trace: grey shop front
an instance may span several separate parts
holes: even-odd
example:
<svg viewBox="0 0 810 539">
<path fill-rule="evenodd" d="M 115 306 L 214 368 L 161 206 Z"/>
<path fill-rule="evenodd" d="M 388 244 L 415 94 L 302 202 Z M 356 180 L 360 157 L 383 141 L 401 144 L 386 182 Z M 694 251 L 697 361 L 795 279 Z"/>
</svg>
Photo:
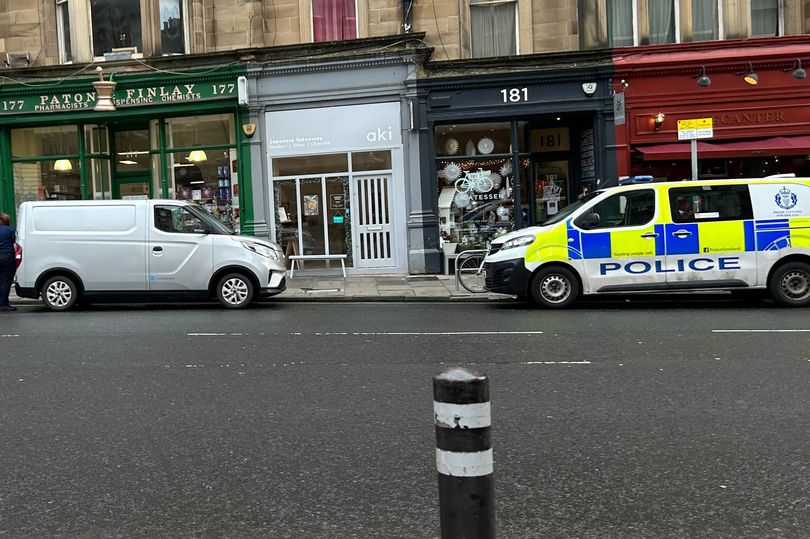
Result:
<svg viewBox="0 0 810 539">
<path fill-rule="evenodd" d="M 322 61 L 296 60 L 249 69 L 250 99 L 250 121 L 258 126 L 250 142 L 252 169 L 263 174 L 254 174 L 255 220 L 251 224 L 256 234 L 280 242 L 287 255 L 313 256 L 296 267 L 296 274 L 340 274 L 340 262 L 325 259 L 315 260 L 315 256 L 344 255 L 348 275 L 424 273 L 424 257 L 409 244 L 409 213 L 420 208 L 421 195 L 419 133 L 411 127 L 415 85 L 406 83 L 414 78 L 417 51 L 384 51 Z"/>
<path fill-rule="evenodd" d="M 615 176 L 616 162 L 614 151 L 614 113 L 610 76 L 612 69 L 609 64 L 580 69 L 551 70 L 470 77 L 436 78 L 420 81 L 420 93 L 425 94 L 427 147 L 432 156 L 422 164 L 424 189 L 434 190 L 433 208 L 438 219 L 438 242 L 446 253 L 455 243 L 457 250 L 485 248 L 491 240 L 512 230 L 542 223 L 581 195 L 596 188 L 602 180 Z M 441 264 L 434 262 L 436 272 Z"/>
</svg>

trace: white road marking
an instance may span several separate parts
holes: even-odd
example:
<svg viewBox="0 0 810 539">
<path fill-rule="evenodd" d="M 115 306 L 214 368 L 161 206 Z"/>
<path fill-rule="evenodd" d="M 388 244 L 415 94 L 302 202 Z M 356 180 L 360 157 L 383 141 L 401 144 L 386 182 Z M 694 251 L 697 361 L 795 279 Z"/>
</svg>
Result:
<svg viewBox="0 0 810 539">
<path fill-rule="evenodd" d="M 483 335 L 542 335 L 543 331 L 455 331 L 451 332 L 316 332 L 312 333 L 294 332 L 289 333 L 289 335 L 296 336 L 402 336 L 460 336 Z M 187 333 L 186 336 L 191 337 L 208 337 L 231 336 L 249 336 L 252 334 L 246 333 Z"/>
<path fill-rule="evenodd" d="M 20 335 L 18 334 L 2 334 L 4 335 L 0 335 L 0 338 L 9 338 L 20 337 Z"/>
<path fill-rule="evenodd" d="M 568 364 L 575 365 L 589 365 L 593 362 L 587 361 L 536 361 L 522 362 L 522 364 L 527 365 L 555 365 L 559 364 L 568 365 Z"/>
<path fill-rule="evenodd" d="M 716 329 L 711 331 L 714 333 L 805 333 L 810 332 L 810 329 Z"/>
</svg>

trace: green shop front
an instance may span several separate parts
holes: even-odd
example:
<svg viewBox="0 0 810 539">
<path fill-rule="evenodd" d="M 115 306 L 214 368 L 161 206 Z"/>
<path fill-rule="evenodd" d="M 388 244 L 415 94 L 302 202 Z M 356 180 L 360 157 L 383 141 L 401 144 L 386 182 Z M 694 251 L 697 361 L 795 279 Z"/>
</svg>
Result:
<svg viewBox="0 0 810 539">
<path fill-rule="evenodd" d="M 13 215 L 23 201 L 155 198 L 188 200 L 205 208 L 223 223 L 240 232 L 242 222 L 251 219 L 250 161 L 242 125 L 243 110 L 237 104 L 239 71 L 229 70 L 213 74 L 115 75 L 116 86 L 112 95 L 114 110 L 98 110 L 99 99 L 90 79 L 57 84 L 0 85 L 0 209 Z"/>
</svg>

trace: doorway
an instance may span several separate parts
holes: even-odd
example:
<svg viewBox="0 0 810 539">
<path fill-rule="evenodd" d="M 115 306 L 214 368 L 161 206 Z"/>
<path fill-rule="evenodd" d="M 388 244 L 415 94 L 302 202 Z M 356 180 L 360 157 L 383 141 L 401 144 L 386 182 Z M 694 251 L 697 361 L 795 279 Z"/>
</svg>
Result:
<svg viewBox="0 0 810 539">
<path fill-rule="evenodd" d="M 112 197 L 118 199 L 147 198 L 153 198 L 153 185 L 150 149 L 150 133 L 147 125 L 138 123 L 110 126 L 111 148 L 113 168 L 112 183 Z"/>
<path fill-rule="evenodd" d="M 274 184 L 276 207 L 276 237 L 287 258 L 291 255 L 314 255 L 347 254 L 346 265 L 352 267 L 350 189 L 348 176 L 338 175 L 276 180 Z M 324 260 L 310 260 L 305 262 L 305 269 L 319 269 L 330 268 L 335 262 Z"/>
</svg>

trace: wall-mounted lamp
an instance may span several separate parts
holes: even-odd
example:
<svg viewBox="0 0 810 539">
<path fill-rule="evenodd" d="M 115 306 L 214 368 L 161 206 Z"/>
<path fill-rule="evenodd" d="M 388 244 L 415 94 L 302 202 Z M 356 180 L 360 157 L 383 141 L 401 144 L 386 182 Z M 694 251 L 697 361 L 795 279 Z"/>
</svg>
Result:
<svg viewBox="0 0 810 539">
<path fill-rule="evenodd" d="M 241 126 L 243 132 L 248 138 L 252 138 L 256 131 L 256 124 L 252 123 L 248 123 Z"/>
<path fill-rule="evenodd" d="M 707 87 L 711 85 L 711 80 L 706 73 L 705 66 L 701 66 L 701 72 L 697 78 L 697 85 L 701 87 Z"/>
<path fill-rule="evenodd" d="M 801 59 L 796 59 L 793 64 L 790 68 L 785 69 L 786 72 L 792 70 L 792 76 L 798 80 L 804 80 L 807 76 L 806 70 L 802 68 Z"/>
<path fill-rule="evenodd" d="M 664 113 L 660 112 L 659 112 L 655 115 L 654 120 L 654 127 L 655 131 L 659 131 L 661 128 L 664 122 L 665 118 L 666 117 Z"/>
<path fill-rule="evenodd" d="M 611 86 L 614 94 L 619 93 L 621 93 L 629 87 L 629 83 L 624 79 L 622 79 L 619 83 L 613 82 Z M 616 86 L 618 87 L 613 87 Z"/>
<path fill-rule="evenodd" d="M 738 73 L 744 75 L 743 79 L 747 84 L 752 85 L 758 85 L 758 76 L 754 70 L 751 62 L 749 62 L 749 68 L 747 72 Z"/>
</svg>

